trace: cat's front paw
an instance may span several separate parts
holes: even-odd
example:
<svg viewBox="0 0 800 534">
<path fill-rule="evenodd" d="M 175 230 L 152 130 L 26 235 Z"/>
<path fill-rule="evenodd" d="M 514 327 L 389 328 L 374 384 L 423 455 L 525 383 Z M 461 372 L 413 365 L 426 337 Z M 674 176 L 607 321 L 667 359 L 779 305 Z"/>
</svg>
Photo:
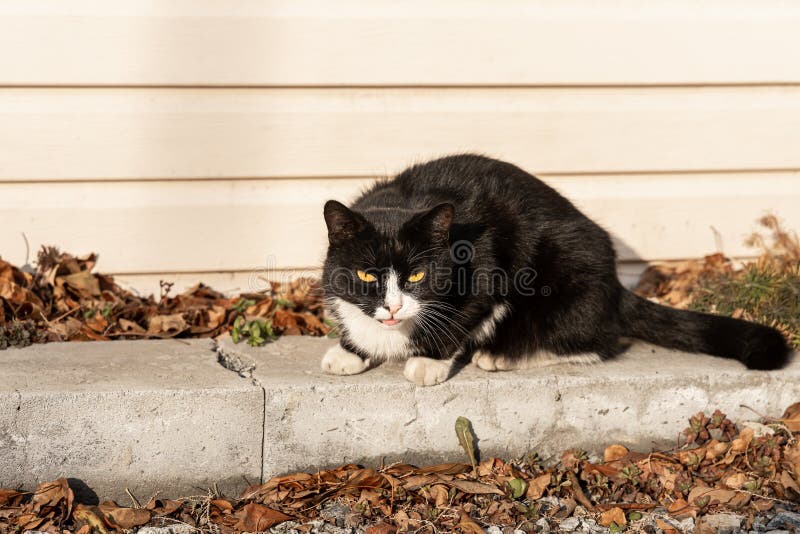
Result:
<svg viewBox="0 0 800 534">
<path fill-rule="evenodd" d="M 339 345 L 337 345 L 330 348 L 325 354 L 321 362 L 321 367 L 324 373 L 339 375 L 351 375 L 358 374 L 366 370 L 369 366 L 369 361 L 363 359 L 357 355 L 350 352 Z"/>
<path fill-rule="evenodd" d="M 490 353 L 482 351 L 476 351 L 472 358 L 472 363 L 479 367 L 482 370 L 491 372 L 498 371 L 505 371 L 519 368 L 519 363 L 503 356 L 490 354 Z"/>
<path fill-rule="evenodd" d="M 444 382 L 449 376 L 451 365 L 450 361 L 445 361 L 424 357 L 411 357 L 406 362 L 404 370 L 404 375 L 406 379 L 420 386 L 432 386 Z"/>
</svg>

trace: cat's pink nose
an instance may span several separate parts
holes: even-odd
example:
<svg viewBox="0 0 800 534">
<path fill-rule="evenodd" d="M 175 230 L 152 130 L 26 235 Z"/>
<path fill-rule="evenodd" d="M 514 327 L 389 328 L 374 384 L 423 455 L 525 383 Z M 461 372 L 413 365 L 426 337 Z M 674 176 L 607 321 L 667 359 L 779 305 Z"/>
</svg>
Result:
<svg viewBox="0 0 800 534">
<path fill-rule="evenodd" d="M 398 312 L 401 307 L 401 305 L 391 305 L 390 307 L 389 305 L 389 310 L 392 316 L 393 316 Z"/>
</svg>

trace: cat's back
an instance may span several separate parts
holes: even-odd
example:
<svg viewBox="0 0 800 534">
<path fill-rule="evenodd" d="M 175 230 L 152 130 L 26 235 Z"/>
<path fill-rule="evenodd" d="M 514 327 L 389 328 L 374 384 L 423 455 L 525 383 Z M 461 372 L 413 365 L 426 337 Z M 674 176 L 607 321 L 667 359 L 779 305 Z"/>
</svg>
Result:
<svg viewBox="0 0 800 534">
<path fill-rule="evenodd" d="M 475 154 L 463 154 L 444 157 L 424 163 L 413 165 L 398 175 L 394 181 L 395 186 L 407 194 L 426 193 L 445 191 L 453 198 L 467 198 L 471 196 L 501 195 L 516 187 L 528 188 L 535 178 L 512 164 L 502 161 Z"/>
<path fill-rule="evenodd" d="M 456 204 L 492 201 L 511 204 L 523 202 L 530 208 L 532 203 L 566 201 L 558 193 L 532 175 L 510 163 L 474 154 L 462 154 L 444 157 L 423 163 L 412 165 L 394 178 L 380 182 L 368 190 L 354 205 L 356 209 L 369 206 L 405 206 L 422 209 L 440 202 L 450 202 Z"/>
<path fill-rule="evenodd" d="M 365 193 L 353 206 L 357 209 L 380 206 L 385 207 L 403 207 L 411 209 L 426 209 L 443 202 L 454 203 L 457 215 L 460 207 L 481 211 L 480 207 L 492 211 L 501 206 L 520 215 L 534 211 L 559 212 L 562 217 L 576 211 L 571 203 L 539 179 L 511 163 L 475 154 L 460 154 L 440 158 L 411 166 L 392 179 L 378 183 Z"/>
</svg>

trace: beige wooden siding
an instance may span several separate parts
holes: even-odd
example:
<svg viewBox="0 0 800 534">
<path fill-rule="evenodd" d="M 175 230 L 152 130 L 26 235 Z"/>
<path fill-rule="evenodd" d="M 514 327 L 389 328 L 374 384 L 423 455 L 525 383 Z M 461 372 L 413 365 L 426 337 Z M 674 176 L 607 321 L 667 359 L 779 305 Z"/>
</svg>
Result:
<svg viewBox="0 0 800 534">
<path fill-rule="evenodd" d="M 286 276 L 317 269 L 326 245 L 320 206 L 329 198 L 351 199 L 375 177 L 390 175 L 412 162 L 453 152 L 476 151 L 513 161 L 548 181 L 613 233 L 628 282 L 644 261 L 693 257 L 718 250 L 739 258 L 753 253 L 742 245 L 757 217 L 770 210 L 800 229 L 800 20 L 800 3 L 777 1 L 599 1 L 397 2 L 364 0 L 275 2 L 261 0 L 140 2 L 136 0 L 18 0 L 0 4 L 0 256 L 21 264 L 42 244 L 56 244 L 75 253 L 99 251 L 100 268 L 148 291 L 163 277 L 185 285 L 199 278 L 232 290 L 257 285 L 259 276 Z"/>
</svg>

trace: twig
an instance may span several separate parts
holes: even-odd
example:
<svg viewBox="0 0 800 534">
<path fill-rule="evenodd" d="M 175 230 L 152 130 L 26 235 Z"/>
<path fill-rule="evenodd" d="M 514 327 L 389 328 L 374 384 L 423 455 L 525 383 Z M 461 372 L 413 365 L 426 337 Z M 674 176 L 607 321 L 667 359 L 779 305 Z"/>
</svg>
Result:
<svg viewBox="0 0 800 534">
<path fill-rule="evenodd" d="M 751 411 L 760 417 L 764 419 L 774 419 L 772 418 L 764 415 L 748 405 L 740 404 L 739 407 L 747 409 Z"/>
<path fill-rule="evenodd" d="M 795 503 L 791 501 L 784 500 L 759 494 L 746 490 L 741 489 L 737 489 L 733 491 L 746 494 L 752 497 L 758 498 L 790 505 L 795 505 Z"/>
<path fill-rule="evenodd" d="M 132 502 L 134 506 L 132 507 L 137 508 L 141 508 L 142 506 L 140 502 L 138 500 L 126 486 L 125 491 L 127 495 L 128 495 Z"/>
<path fill-rule="evenodd" d="M 585 508 L 590 511 L 594 511 L 594 506 L 587 497 L 583 491 L 577 478 L 573 471 L 569 471 L 567 474 L 569 481 L 571 482 L 570 489 L 578 502 Z"/>
</svg>

